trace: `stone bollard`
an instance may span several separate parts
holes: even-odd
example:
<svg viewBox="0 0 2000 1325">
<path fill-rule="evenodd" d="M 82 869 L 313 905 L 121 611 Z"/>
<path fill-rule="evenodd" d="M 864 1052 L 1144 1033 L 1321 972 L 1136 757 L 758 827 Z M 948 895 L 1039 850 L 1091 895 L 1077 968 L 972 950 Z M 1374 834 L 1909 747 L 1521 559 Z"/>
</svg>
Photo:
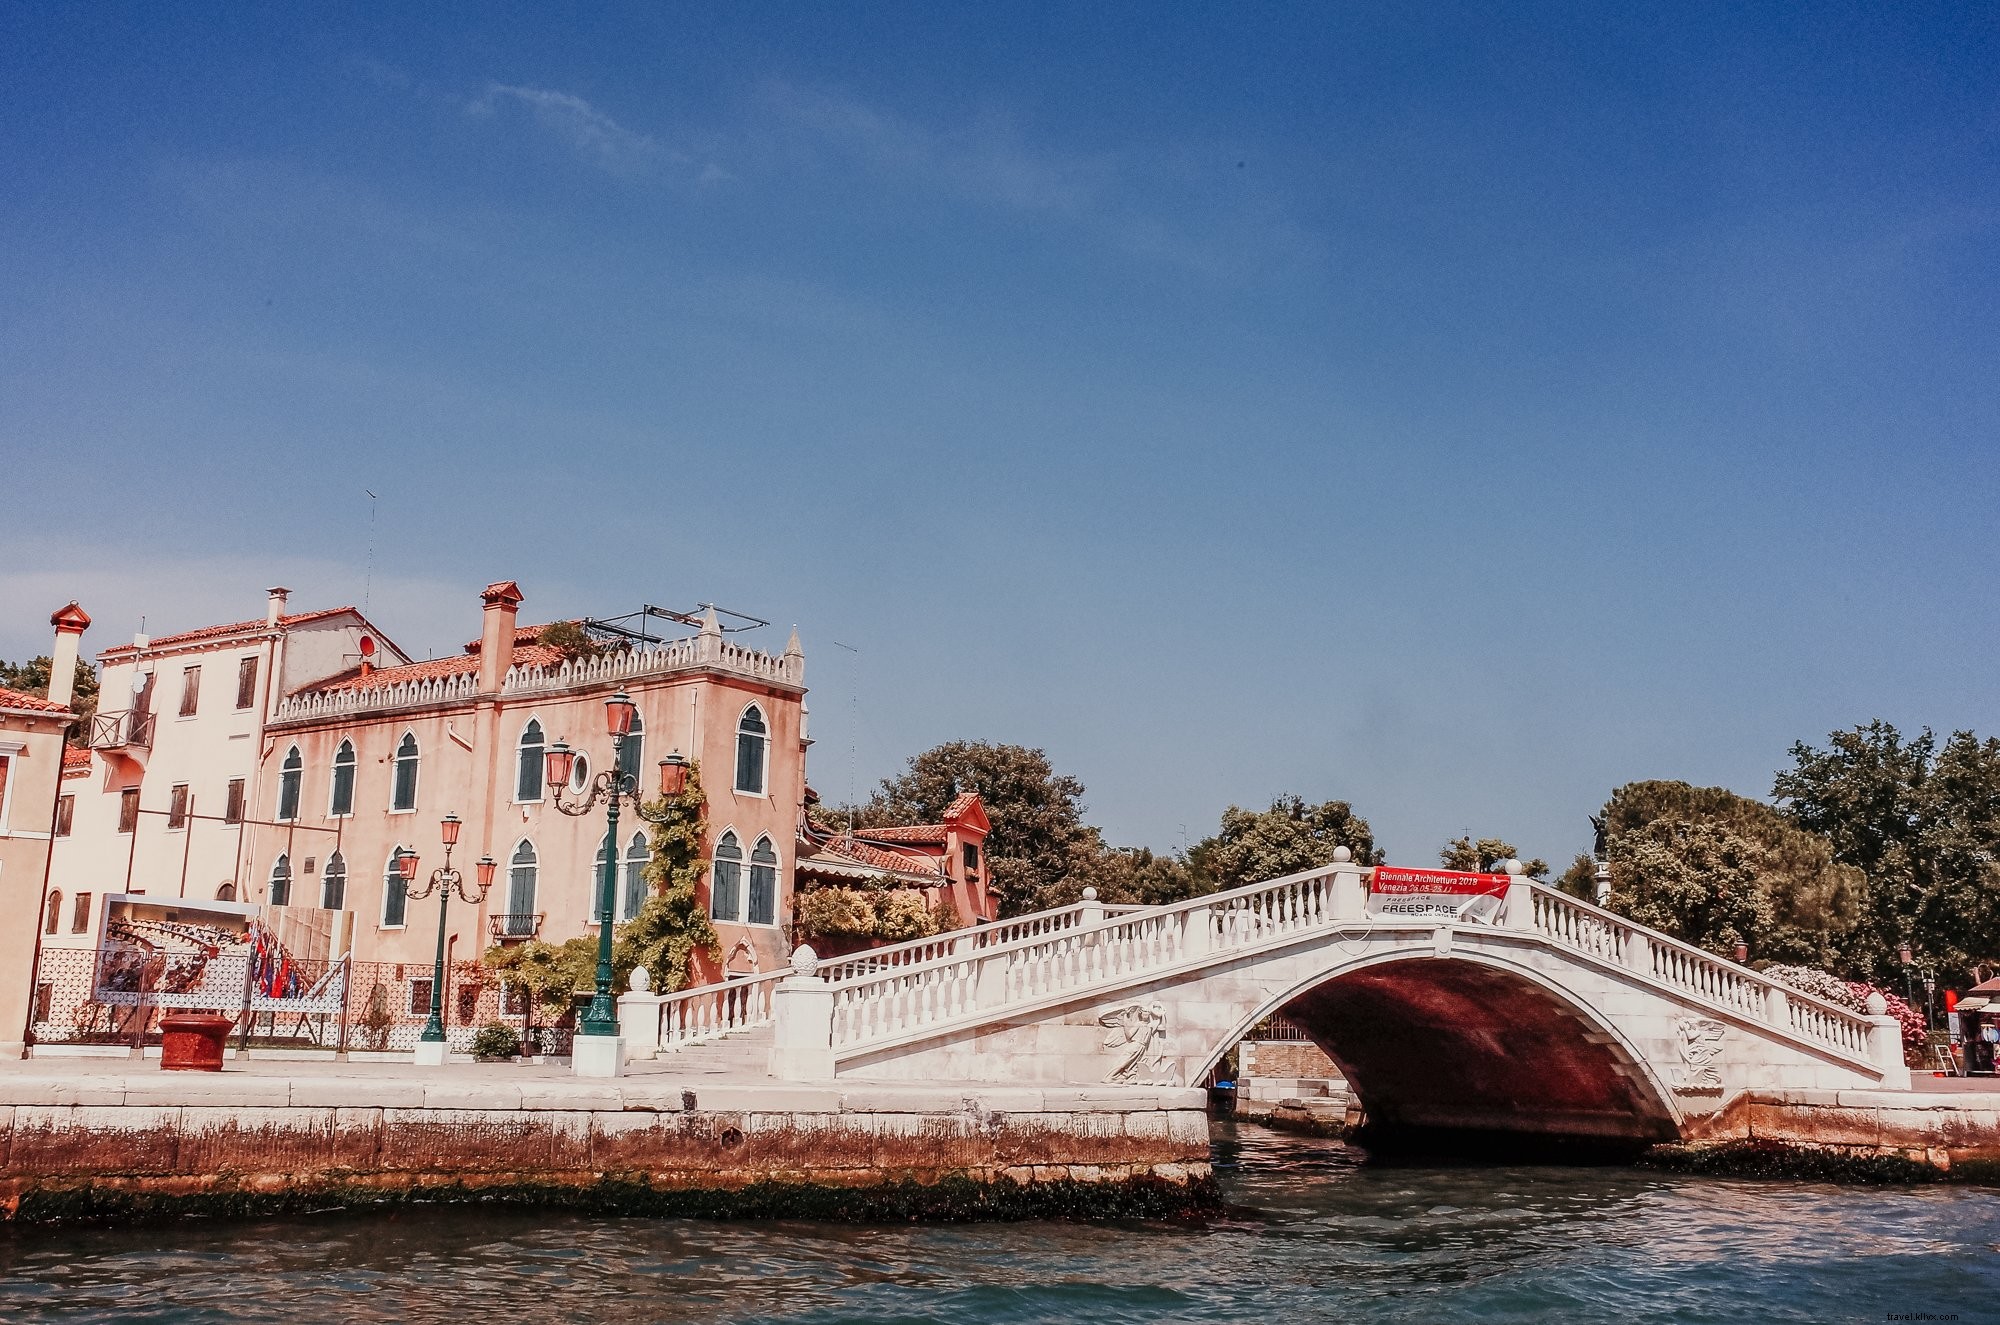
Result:
<svg viewBox="0 0 2000 1325">
<path fill-rule="evenodd" d="M 834 1076 L 834 1059 L 831 1045 L 833 998 L 832 988 L 816 973 L 820 961 L 811 946 L 801 945 L 791 957 L 792 974 L 778 984 L 773 995 L 774 1036 L 770 1064 L 771 1075 L 783 1081 L 827 1081 Z"/>
<path fill-rule="evenodd" d="M 1353 863 L 1351 850 L 1345 846 L 1335 847 L 1331 893 L 1331 918 L 1336 921 L 1360 920 L 1364 914 L 1366 903 L 1366 887 L 1362 867 Z"/>
<path fill-rule="evenodd" d="M 1901 1024 L 1896 1018 L 1886 1015 L 1886 999 L 1877 991 L 1869 995 L 1865 1005 L 1870 1028 L 1868 1042 L 1869 1056 L 1883 1073 L 1882 1088 L 1887 1089 L 1907 1090 L 1911 1088 L 1911 1074 L 1903 1056 Z"/>
<path fill-rule="evenodd" d="M 629 990 L 617 999 L 618 1019 L 624 1043 L 624 1059 L 629 1061 L 656 1058 L 661 1038 L 660 1009 L 664 997 L 652 991 L 650 974 L 643 966 L 632 971 Z"/>
<path fill-rule="evenodd" d="M 1535 930 L 1534 903 L 1531 885 L 1523 872 L 1520 860 L 1511 858 L 1503 863 L 1503 871 L 1509 876 L 1504 904 L 1503 927 L 1509 930 L 1529 932 Z"/>
</svg>

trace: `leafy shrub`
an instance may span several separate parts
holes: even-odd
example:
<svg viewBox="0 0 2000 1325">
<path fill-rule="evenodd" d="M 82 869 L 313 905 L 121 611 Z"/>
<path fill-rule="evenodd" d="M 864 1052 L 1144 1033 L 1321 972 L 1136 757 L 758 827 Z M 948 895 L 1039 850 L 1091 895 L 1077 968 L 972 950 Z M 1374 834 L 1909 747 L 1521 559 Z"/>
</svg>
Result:
<svg viewBox="0 0 2000 1325">
<path fill-rule="evenodd" d="M 871 896 L 866 891 L 844 886 L 831 886 L 811 890 L 798 897 L 797 917 L 800 927 L 809 934 L 831 938 L 871 938 L 875 931 L 875 912 Z"/>
<path fill-rule="evenodd" d="M 876 894 L 874 936 L 887 941 L 904 941 L 928 936 L 935 932 L 930 910 L 921 893 L 912 890 Z"/>
<path fill-rule="evenodd" d="M 492 1022 L 481 1028 L 475 1035 L 471 1043 L 471 1052 L 478 1058 L 510 1058 L 519 1054 L 521 1047 L 520 1041 L 515 1031 L 508 1025 L 498 1022 Z"/>
</svg>

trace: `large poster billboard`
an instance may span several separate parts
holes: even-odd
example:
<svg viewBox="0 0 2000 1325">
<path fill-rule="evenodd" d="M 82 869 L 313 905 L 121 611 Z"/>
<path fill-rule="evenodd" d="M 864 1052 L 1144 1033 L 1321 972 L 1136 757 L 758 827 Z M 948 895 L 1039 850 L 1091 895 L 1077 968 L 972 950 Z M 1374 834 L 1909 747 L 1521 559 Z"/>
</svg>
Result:
<svg viewBox="0 0 2000 1325">
<path fill-rule="evenodd" d="M 1367 914 L 1386 918 L 1440 921 L 1472 921 L 1490 923 L 1497 918 L 1511 877 L 1501 874 L 1385 866 L 1376 867 L 1367 902 Z"/>
<path fill-rule="evenodd" d="M 264 908 L 251 904 L 151 897 L 141 894 L 111 894 L 105 897 L 93 983 L 93 1000 L 109 1006 L 193 1009 L 313 1012 L 338 1012 L 344 988 L 346 963 L 333 963 L 308 985 L 291 954 L 263 918 Z"/>
</svg>

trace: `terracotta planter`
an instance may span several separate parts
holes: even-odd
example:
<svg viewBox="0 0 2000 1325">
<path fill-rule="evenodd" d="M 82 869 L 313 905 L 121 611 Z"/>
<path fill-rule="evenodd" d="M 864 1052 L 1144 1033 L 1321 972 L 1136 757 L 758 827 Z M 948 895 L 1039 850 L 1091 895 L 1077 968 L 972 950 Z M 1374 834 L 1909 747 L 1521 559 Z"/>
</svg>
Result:
<svg viewBox="0 0 2000 1325">
<path fill-rule="evenodd" d="M 233 1018 L 207 1013 L 190 1012 L 169 1014 L 161 1019 L 162 1048 L 161 1069 L 166 1070 L 222 1071 L 225 1041 L 234 1024 Z"/>
</svg>

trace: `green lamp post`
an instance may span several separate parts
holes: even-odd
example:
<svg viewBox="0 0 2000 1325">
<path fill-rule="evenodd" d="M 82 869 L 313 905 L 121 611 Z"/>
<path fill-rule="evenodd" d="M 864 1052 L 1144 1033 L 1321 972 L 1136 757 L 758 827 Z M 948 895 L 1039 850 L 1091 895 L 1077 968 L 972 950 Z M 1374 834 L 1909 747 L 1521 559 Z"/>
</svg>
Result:
<svg viewBox="0 0 2000 1325">
<path fill-rule="evenodd" d="M 396 864 L 409 900 L 422 901 L 436 891 L 440 897 L 437 943 L 428 1021 L 421 1035 L 416 1059 L 420 1063 L 443 1063 L 446 1037 L 442 1014 L 448 902 L 453 891 L 467 904 L 477 905 L 483 902 L 493 882 L 497 864 L 490 856 L 484 856 L 476 863 L 477 883 L 471 886 L 451 864 L 451 854 L 458 841 L 462 825 L 456 814 L 447 814 L 439 825 L 445 850 L 445 865 L 433 871 L 423 890 L 410 889 L 418 873 L 418 853 L 398 848 Z"/>
</svg>

